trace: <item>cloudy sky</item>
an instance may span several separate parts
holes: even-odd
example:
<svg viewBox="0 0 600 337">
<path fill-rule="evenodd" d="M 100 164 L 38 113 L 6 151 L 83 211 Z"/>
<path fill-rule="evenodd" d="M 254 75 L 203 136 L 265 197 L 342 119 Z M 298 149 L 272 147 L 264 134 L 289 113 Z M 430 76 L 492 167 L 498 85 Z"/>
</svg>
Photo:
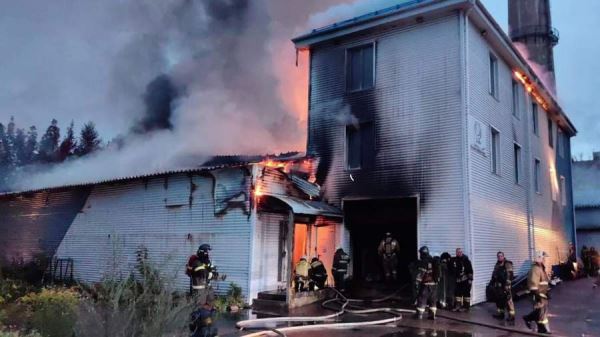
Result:
<svg viewBox="0 0 600 337">
<path fill-rule="evenodd" d="M 5 123 L 14 115 L 20 127 L 36 124 L 41 130 L 47 126 L 51 118 L 57 118 L 63 128 L 73 119 L 78 126 L 90 120 L 96 123 L 103 138 L 108 139 L 127 132 L 142 113 L 141 97 L 148 82 L 160 73 L 168 71 L 181 55 L 177 52 L 185 49 L 170 48 L 171 41 L 159 29 L 166 27 L 164 15 L 177 0 L 160 1 L 151 6 L 137 0 L 76 1 L 72 0 L 35 1 L 29 0 L 0 0 L 0 114 L 0 121 Z M 554 26 L 560 31 L 561 40 L 555 51 L 558 92 L 564 109 L 579 130 L 579 134 L 573 141 L 573 155 L 588 157 L 593 150 L 600 150 L 600 100 L 593 99 L 600 84 L 600 45 L 596 36 L 600 26 L 597 15 L 600 11 L 600 0 L 579 0 L 576 7 L 571 0 L 554 0 L 552 4 Z M 272 42 L 267 48 L 280 48 L 284 50 L 273 65 L 280 72 L 290 72 L 295 61 L 292 46 L 285 41 L 309 26 L 310 18 L 339 2 L 353 3 L 353 0 L 285 0 L 262 0 L 271 19 L 267 28 Z M 507 2 L 500 0 L 483 0 L 484 3 L 502 26 L 507 28 Z M 286 91 L 285 79 L 274 75 L 282 84 L 273 90 Z M 294 102 L 283 102 L 279 109 L 293 109 Z M 379 0 L 367 2 L 386 4 L 394 1 Z M 175 50 L 172 54 L 164 50 Z"/>
</svg>

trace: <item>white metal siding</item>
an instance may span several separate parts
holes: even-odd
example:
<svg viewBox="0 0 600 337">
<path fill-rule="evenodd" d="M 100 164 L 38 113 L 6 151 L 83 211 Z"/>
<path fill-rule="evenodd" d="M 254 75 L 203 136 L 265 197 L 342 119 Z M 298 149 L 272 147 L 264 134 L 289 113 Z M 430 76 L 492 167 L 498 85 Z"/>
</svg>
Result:
<svg viewBox="0 0 600 337">
<path fill-rule="evenodd" d="M 257 218 L 253 241 L 254 247 L 252 263 L 251 293 L 250 294 L 251 298 L 255 298 L 258 292 L 277 289 L 278 283 L 279 264 L 281 259 L 280 242 L 280 222 L 288 219 L 288 215 L 284 214 L 267 213 L 261 212 Z"/>
<path fill-rule="evenodd" d="M 463 163 L 460 153 L 462 139 L 460 117 L 461 109 L 459 41 L 459 25 L 458 15 L 431 20 L 417 26 L 389 28 L 339 40 L 335 43 L 315 47 L 311 52 L 311 82 L 309 128 L 309 152 L 321 156 L 320 170 L 324 167 L 327 174 L 323 186 L 327 200 L 340 207 L 342 198 L 363 197 L 420 196 L 419 232 L 420 244 L 429 245 L 432 250 L 442 252 L 464 245 Z M 354 182 L 345 169 L 345 125 L 351 123 L 353 118 L 373 122 L 375 131 L 375 160 L 372 168 L 352 173 Z M 345 93 L 344 61 L 345 48 L 374 41 L 376 50 L 376 73 L 374 89 L 352 94 Z"/>
<path fill-rule="evenodd" d="M 101 185 L 95 186 L 82 211 L 71 226 L 58 250 L 57 256 L 74 258 L 75 278 L 88 282 L 99 281 L 113 266 L 126 275 L 135 264 L 135 251 L 141 245 L 147 248 L 151 260 L 166 274 L 174 277 L 176 287 L 181 290 L 187 290 L 189 280 L 184 273 L 184 267 L 189 255 L 194 254 L 200 243 L 209 243 L 213 248 L 211 253 L 213 261 L 219 268 L 219 272 L 228 276 L 224 284 L 216 283 L 218 292 L 226 292 L 229 282 L 234 282 L 241 286 L 245 295 L 249 293 L 250 237 L 250 219 L 241 208 L 230 209 L 224 215 L 216 216 L 213 195 L 213 178 L 206 176 L 189 176 L 181 174 L 169 176 L 169 184 L 165 184 L 164 178 L 153 178 L 145 182 L 141 180 L 115 185 Z M 176 207 L 166 207 L 165 196 L 170 195 L 182 200 L 189 200 L 192 181 L 196 187 L 192 195 L 192 203 Z M 220 184 L 227 187 L 228 179 L 221 179 Z M 166 191 L 164 187 L 179 190 L 179 197 L 176 191 Z"/>
</svg>

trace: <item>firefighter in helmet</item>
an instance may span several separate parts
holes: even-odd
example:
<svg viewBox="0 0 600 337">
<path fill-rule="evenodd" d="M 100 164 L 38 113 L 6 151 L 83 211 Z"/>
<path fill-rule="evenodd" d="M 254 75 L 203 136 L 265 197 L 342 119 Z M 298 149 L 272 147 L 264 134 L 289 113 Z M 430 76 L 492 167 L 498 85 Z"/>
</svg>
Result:
<svg viewBox="0 0 600 337">
<path fill-rule="evenodd" d="M 309 285 L 309 275 L 310 265 L 307 261 L 306 256 L 302 256 L 298 263 L 296 264 L 294 272 L 294 286 L 295 292 L 305 291 Z"/>
<path fill-rule="evenodd" d="M 452 267 L 456 279 L 455 282 L 455 305 L 452 311 L 469 311 L 470 307 L 470 296 L 473 279 L 473 270 L 472 265 L 468 257 L 463 252 L 462 248 L 456 248 L 456 255 L 452 260 Z"/>
<path fill-rule="evenodd" d="M 209 252 L 212 247 L 208 244 L 201 244 L 197 251 L 197 258 L 192 263 L 191 280 L 192 278 L 192 287 L 193 293 L 199 297 L 198 300 L 200 305 L 207 304 L 211 305 L 215 298 L 214 292 L 211 286 L 211 281 L 217 278 L 218 274 L 216 268 L 212 263 L 210 259 Z"/>
<path fill-rule="evenodd" d="M 416 284 L 418 291 L 416 313 L 417 319 L 422 319 L 426 309 L 429 308 L 429 318 L 435 320 L 437 308 L 437 286 L 440 276 L 440 268 L 438 260 L 433 258 L 429 253 L 428 246 L 424 246 L 419 249 L 419 260 L 417 263 L 417 267 Z"/>
<path fill-rule="evenodd" d="M 309 271 L 309 279 L 310 277 L 309 289 L 312 291 L 325 288 L 325 284 L 328 276 L 326 269 L 322 262 L 316 257 L 311 258 L 311 263 Z"/>
<path fill-rule="evenodd" d="M 343 250 L 340 246 L 336 251 L 334 255 L 333 260 L 332 273 L 334 278 L 335 288 L 340 291 L 345 291 L 345 276 L 346 276 L 350 259 L 349 255 Z"/>
<path fill-rule="evenodd" d="M 382 263 L 386 282 L 391 280 L 389 279 L 397 280 L 397 269 L 399 248 L 399 244 L 397 240 L 392 237 L 390 232 L 387 232 L 385 237 L 380 243 L 378 247 L 378 253 L 382 259 Z"/>
<path fill-rule="evenodd" d="M 545 268 L 545 257 L 549 257 L 545 252 L 537 251 L 535 257 L 535 261 L 530 270 L 527 279 L 527 284 L 530 292 L 533 296 L 534 310 L 527 315 L 522 317 L 528 328 L 531 328 L 531 322 L 535 322 L 537 325 L 537 333 L 543 333 L 550 334 L 548 317 L 549 283 L 550 280 Z"/>
<path fill-rule="evenodd" d="M 492 289 L 494 289 L 494 295 L 497 308 L 497 312 L 493 317 L 500 319 L 504 319 L 506 314 L 508 315 L 506 319 L 510 322 L 513 322 L 515 318 L 515 307 L 513 302 L 511 285 L 514 278 L 513 263 L 506 259 L 503 252 L 499 251 L 497 254 L 497 262 L 495 265 L 490 282 Z"/>
</svg>

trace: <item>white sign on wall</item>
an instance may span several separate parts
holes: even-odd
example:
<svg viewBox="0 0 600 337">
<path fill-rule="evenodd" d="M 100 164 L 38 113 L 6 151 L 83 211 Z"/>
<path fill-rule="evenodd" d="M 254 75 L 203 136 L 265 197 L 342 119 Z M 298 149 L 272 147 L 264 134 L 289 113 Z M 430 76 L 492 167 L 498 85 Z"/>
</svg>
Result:
<svg viewBox="0 0 600 337">
<path fill-rule="evenodd" d="M 487 128 L 486 124 L 485 124 L 474 117 L 469 115 L 468 121 L 469 143 L 471 147 L 486 156 L 488 151 L 488 135 Z"/>
</svg>

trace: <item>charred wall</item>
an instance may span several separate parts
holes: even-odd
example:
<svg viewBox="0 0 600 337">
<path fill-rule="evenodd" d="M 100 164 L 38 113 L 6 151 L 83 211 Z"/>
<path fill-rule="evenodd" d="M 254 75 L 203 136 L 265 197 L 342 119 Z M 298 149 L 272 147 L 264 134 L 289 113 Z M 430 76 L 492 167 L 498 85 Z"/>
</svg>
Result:
<svg viewBox="0 0 600 337">
<path fill-rule="evenodd" d="M 39 254 L 50 256 L 54 255 L 59 245 L 76 216 L 82 209 L 90 192 L 90 188 L 73 188 L 62 190 L 37 192 L 11 196 L 0 196 L 0 248 L 0 264 L 11 263 L 15 260 L 27 263 L 34 257 Z"/>
<path fill-rule="evenodd" d="M 408 26 L 386 27 L 315 46 L 311 49 L 309 135 L 308 152 L 320 157 L 318 178 L 324 189 L 325 199 L 341 207 L 343 199 L 419 196 L 419 242 L 432 245 L 433 249 L 450 249 L 464 244 L 463 164 L 461 158 L 462 145 L 461 106 L 461 83 L 458 15 L 452 15 Z M 345 73 L 346 48 L 374 42 L 375 48 L 375 83 L 373 88 L 357 92 L 347 92 Z M 345 157 L 346 127 L 351 124 L 360 127 L 365 124 L 369 125 L 372 138 L 368 140 L 372 148 L 364 154 L 363 166 L 358 170 L 347 170 Z"/>
</svg>

